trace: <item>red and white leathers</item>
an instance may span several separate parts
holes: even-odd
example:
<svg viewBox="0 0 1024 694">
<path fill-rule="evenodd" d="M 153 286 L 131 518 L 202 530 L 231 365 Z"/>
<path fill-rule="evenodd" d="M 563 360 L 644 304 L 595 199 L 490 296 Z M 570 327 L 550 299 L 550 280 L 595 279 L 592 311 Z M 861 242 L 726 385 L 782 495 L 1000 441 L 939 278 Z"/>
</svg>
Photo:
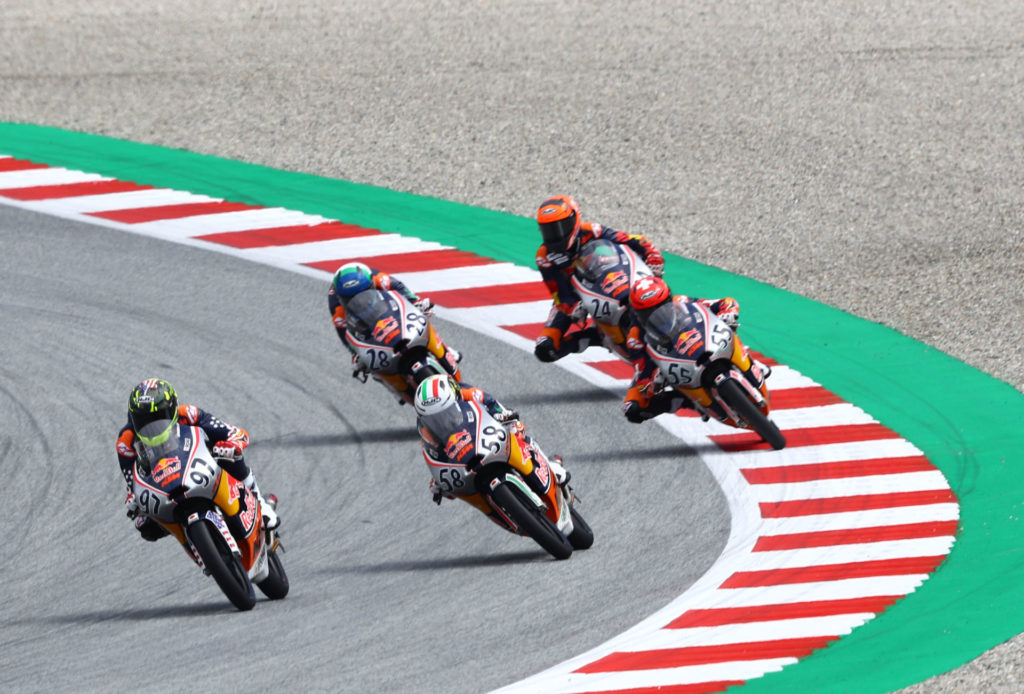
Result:
<svg viewBox="0 0 1024 694">
<path fill-rule="evenodd" d="M 549 248 L 549 244 L 542 244 L 537 251 L 535 261 L 543 279 L 553 298 L 553 304 L 544 327 L 536 340 L 535 354 L 539 360 L 548 362 L 557 360 L 569 353 L 581 352 L 591 345 L 602 344 L 602 332 L 595 326 L 581 328 L 571 316 L 580 299 L 571 282 L 578 249 L 594 238 L 602 238 L 628 246 L 639 255 L 658 277 L 663 273 L 664 262 L 661 252 L 643 235 L 633 235 L 591 222 L 585 222 L 580 225 L 578 242 L 574 242 L 569 250 L 562 248 Z"/>
<path fill-rule="evenodd" d="M 635 363 L 636 371 L 623 402 L 623 412 L 629 421 L 639 423 L 664 413 L 684 408 L 692 408 L 692 404 L 686 396 L 676 391 L 663 392 L 657 384 L 658 365 L 641 347 L 641 355 Z M 684 295 L 677 295 L 672 299 L 677 303 L 688 303 L 694 301 L 707 307 L 735 331 L 738 327 L 739 304 L 733 297 L 726 297 L 719 299 L 692 299 Z M 630 330 L 629 341 L 643 344 L 644 338 L 643 330 L 638 324 Z M 764 366 L 766 375 L 768 370 Z"/>
<path fill-rule="evenodd" d="M 275 527 L 280 523 L 273 505 L 265 502 L 260 492 L 254 476 L 244 457 L 244 450 L 249 444 L 249 434 L 245 429 L 226 423 L 210 413 L 195 406 L 182 404 L 177 407 L 178 422 L 183 425 L 200 427 L 207 437 L 207 443 L 215 460 L 226 472 L 252 490 L 259 498 L 270 527 Z M 132 470 L 139 453 L 139 444 L 130 418 L 117 434 L 116 451 L 120 468 L 127 486 L 128 495 L 126 503 L 132 511 L 134 507 Z M 139 516 L 135 518 L 136 527 L 145 539 L 152 541 L 169 534 L 160 525 L 151 519 Z"/>
<path fill-rule="evenodd" d="M 431 301 L 427 298 L 420 298 L 398 279 L 385 272 L 371 268 L 373 287 L 385 291 L 395 291 L 401 294 L 429 317 L 433 314 Z M 447 346 L 433 328 L 432 324 L 427 322 L 428 338 L 428 349 L 449 371 L 457 380 L 460 376 L 457 364 L 461 359 L 461 354 Z M 332 284 L 328 294 L 329 307 L 336 332 L 355 362 L 356 354 L 346 338 L 346 311 Z M 402 376 L 395 374 L 378 374 L 374 376 L 391 389 L 401 403 L 411 403 L 412 389 Z M 357 376 L 362 372 L 356 371 L 353 375 Z"/>
</svg>

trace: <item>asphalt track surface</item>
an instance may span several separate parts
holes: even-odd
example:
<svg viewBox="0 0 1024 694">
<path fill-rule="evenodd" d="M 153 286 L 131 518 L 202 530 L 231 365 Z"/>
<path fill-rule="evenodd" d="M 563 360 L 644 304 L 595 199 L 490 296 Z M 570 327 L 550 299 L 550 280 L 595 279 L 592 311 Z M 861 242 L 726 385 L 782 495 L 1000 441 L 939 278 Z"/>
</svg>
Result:
<svg viewBox="0 0 1024 694">
<path fill-rule="evenodd" d="M 898 329 L 1024 390 L 1024 352 L 1018 339 L 1024 313 L 1024 213 L 1019 184 L 1024 178 L 1024 85 L 1024 5 L 871 1 L 847 8 L 806 3 L 680 3 L 667 6 L 614 1 L 594 7 L 574 2 L 477 3 L 431 2 L 274 3 L 180 2 L 155 8 L 123 0 L 75 3 L 10 0 L 0 10 L 0 119 L 53 125 L 351 180 L 527 215 L 551 191 L 575 193 L 588 218 L 647 234 L 665 249 L 771 283 Z M 922 686 L 927 691 L 1020 691 L 1019 638 L 954 674 Z M 125 374 L 133 370 L 131 339 L 115 339 L 132 306 L 152 319 L 173 303 L 169 289 L 153 304 L 133 304 L 125 281 L 106 307 L 109 343 L 86 361 Z M 119 418 L 127 374 L 104 387 L 80 366 L 68 378 L 80 416 L 97 422 L 86 438 L 99 441 Z M 233 306 L 222 332 L 203 332 L 214 342 L 251 329 L 232 312 L 253 299 L 234 286 L 263 271 L 218 259 L 237 281 L 214 297 L 199 283 L 197 302 Z M 91 529 L 109 553 L 88 555 L 98 571 L 132 547 L 122 542 L 121 522 L 78 505 L 71 528 Z M 113 268 L 100 252 L 139 242 L 113 239 L 64 268 L 51 261 L 52 250 L 34 249 L 51 276 L 34 284 L 41 292 L 83 281 L 65 274 L 83 266 Z M 65 332 L 39 332 L 31 348 L 4 362 L 5 375 L 51 346 L 59 364 Z M 322 312 L 322 298 L 307 279 L 285 278 L 309 304 L 290 303 L 285 315 Z M 53 500 L 42 479 L 56 492 L 68 481 L 43 469 L 16 498 Z M 258 430 L 273 420 L 238 402 L 224 402 L 219 411 Z M 318 358 L 335 348 L 319 324 L 300 347 Z M 180 389 L 214 405 L 221 389 L 187 377 Z M 91 629 L 112 618 L 101 607 L 122 604 L 97 589 Z M 48 415 L 14 408 L 19 430 L 42 426 Z M 36 529 L 24 521 L 26 537 L 74 545 Z M 146 624 L 119 622 L 124 643 Z M 51 455 L 45 439 L 29 437 L 29 450 Z M 139 601 L 137 614 L 177 603 Z M 393 573 L 363 575 L 366 584 L 391 581 Z M 576 444 L 584 451 L 604 450 L 589 437 Z M 67 625 L 50 616 L 50 639 Z M 31 574 L 16 563 L 16 589 Z M 77 574 L 60 572 L 47 580 L 53 585 Z M 285 463 L 266 465 L 270 481 Z M 285 558 L 302 566 L 298 550 Z M 108 460 L 107 449 L 87 460 Z"/>
<path fill-rule="evenodd" d="M 532 355 L 439 321 L 441 334 L 465 351 L 464 375 L 486 374 L 489 388 L 518 410 L 544 448 L 565 455 L 584 501 L 580 508 L 596 531 L 595 549 L 557 563 L 530 541 L 505 533 L 461 501 L 433 505 L 409 407 L 401 407 L 379 385 L 350 379 L 346 356 L 329 323 L 324 282 L 190 248 L 2 207 L 0 214 L 4 362 L 0 392 L 6 423 L 1 468 L 5 498 L 22 510 L 7 542 L 11 557 L 2 574 L 6 598 L 0 610 L 3 691 L 107 691 L 138 686 L 157 691 L 180 691 L 183 662 L 202 657 L 202 688 L 232 690 L 255 672 L 255 691 L 408 692 L 481 692 L 523 678 L 615 636 L 680 594 L 714 562 L 729 533 L 726 501 L 702 461 L 659 427 L 639 428 L 607 415 L 617 398 L 553 367 L 537 369 Z M 285 602 L 267 601 L 242 617 L 171 539 L 143 543 L 119 509 L 124 494 L 112 444 L 125 415 L 127 395 L 136 382 L 154 374 L 172 381 L 183 398 L 251 431 L 250 459 L 264 488 L 282 498 L 284 562 L 293 585 Z"/>
</svg>

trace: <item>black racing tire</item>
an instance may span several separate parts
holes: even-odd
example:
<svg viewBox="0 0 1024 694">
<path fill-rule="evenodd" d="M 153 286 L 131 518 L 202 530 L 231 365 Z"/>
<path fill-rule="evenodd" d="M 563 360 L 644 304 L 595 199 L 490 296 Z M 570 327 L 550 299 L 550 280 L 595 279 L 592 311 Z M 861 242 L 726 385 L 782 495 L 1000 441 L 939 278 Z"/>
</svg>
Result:
<svg viewBox="0 0 1024 694">
<path fill-rule="evenodd" d="M 276 551 L 270 550 L 267 557 L 269 571 L 268 576 L 256 585 L 265 596 L 271 600 L 276 600 L 283 599 L 288 594 L 290 586 L 285 570 Z"/>
<path fill-rule="evenodd" d="M 739 414 L 741 418 L 775 450 L 779 450 L 785 447 L 786 443 L 785 438 L 777 426 L 762 413 L 760 409 L 750 400 L 740 384 L 731 379 L 725 379 L 718 388 L 718 393 L 727 404 Z"/>
<path fill-rule="evenodd" d="M 253 586 L 238 557 L 234 555 L 219 531 L 215 529 L 209 521 L 201 520 L 188 526 L 188 536 L 202 559 L 207 570 L 230 601 L 238 610 L 245 611 L 252 609 L 256 601 Z"/>
<path fill-rule="evenodd" d="M 556 559 L 561 560 L 569 558 L 573 551 L 573 546 L 565 536 L 549 518 L 544 514 L 543 510 L 535 506 L 520 489 L 509 483 L 503 482 L 495 487 L 491 492 L 491 497 L 506 515 L 510 517 L 519 529 L 520 533 L 528 536 Z"/>
<path fill-rule="evenodd" d="M 592 546 L 594 539 L 594 535 L 592 530 L 589 525 L 578 512 L 575 507 L 571 507 L 570 511 L 573 523 L 573 532 L 568 536 L 568 540 L 575 550 L 584 550 L 588 549 Z"/>
</svg>

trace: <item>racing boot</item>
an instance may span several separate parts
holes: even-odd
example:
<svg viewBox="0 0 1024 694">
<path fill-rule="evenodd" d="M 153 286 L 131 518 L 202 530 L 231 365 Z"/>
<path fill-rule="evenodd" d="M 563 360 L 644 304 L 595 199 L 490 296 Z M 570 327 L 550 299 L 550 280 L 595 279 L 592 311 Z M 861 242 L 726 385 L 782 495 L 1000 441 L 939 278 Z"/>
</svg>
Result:
<svg viewBox="0 0 1024 694">
<path fill-rule="evenodd" d="M 276 511 L 278 501 L 276 495 L 263 496 L 252 473 L 242 483 L 255 494 L 259 502 L 261 509 L 264 523 L 267 529 L 273 530 L 278 528 L 280 524 L 280 519 Z"/>
<path fill-rule="evenodd" d="M 549 458 L 548 463 L 550 468 L 555 477 L 556 484 L 563 489 L 567 497 L 570 497 L 570 488 L 568 484 L 571 478 L 571 474 L 563 465 L 564 461 L 561 456 L 556 455 Z"/>
</svg>

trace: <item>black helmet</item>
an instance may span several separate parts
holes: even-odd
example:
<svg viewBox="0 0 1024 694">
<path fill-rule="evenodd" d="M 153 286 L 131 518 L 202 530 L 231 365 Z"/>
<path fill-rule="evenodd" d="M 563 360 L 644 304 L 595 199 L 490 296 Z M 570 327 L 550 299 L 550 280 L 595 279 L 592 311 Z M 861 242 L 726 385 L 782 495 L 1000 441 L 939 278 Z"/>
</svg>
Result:
<svg viewBox="0 0 1024 694">
<path fill-rule="evenodd" d="M 146 445 L 155 446 L 166 440 L 172 426 L 177 423 L 178 406 L 176 392 L 171 384 L 161 379 L 147 379 L 134 388 L 129 399 L 129 416 L 136 434 Z M 143 428 L 160 421 L 162 426 L 150 427 L 143 433 Z"/>
</svg>

